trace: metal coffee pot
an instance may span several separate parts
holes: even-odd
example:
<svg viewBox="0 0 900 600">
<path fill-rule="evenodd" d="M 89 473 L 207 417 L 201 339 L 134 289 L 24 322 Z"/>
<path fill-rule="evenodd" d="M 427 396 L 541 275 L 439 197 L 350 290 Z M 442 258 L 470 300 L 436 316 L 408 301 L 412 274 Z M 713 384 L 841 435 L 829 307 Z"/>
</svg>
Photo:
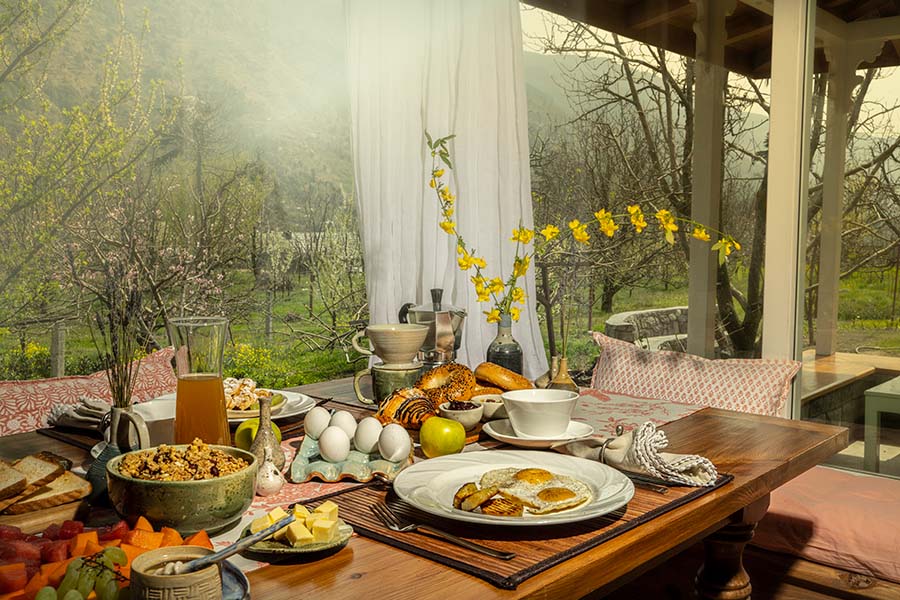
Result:
<svg viewBox="0 0 900 600">
<path fill-rule="evenodd" d="M 431 289 L 432 302 L 416 306 L 412 303 L 403 304 L 399 312 L 399 319 L 401 323 L 409 323 L 426 325 L 430 329 L 417 355 L 418 360 L 428 367 L 436 366 L 453 361 L 460 346 L 462 334 L 462 326 L 467 313 L 464 309 L 442 304 L 443 289 Z"/>
</svg>

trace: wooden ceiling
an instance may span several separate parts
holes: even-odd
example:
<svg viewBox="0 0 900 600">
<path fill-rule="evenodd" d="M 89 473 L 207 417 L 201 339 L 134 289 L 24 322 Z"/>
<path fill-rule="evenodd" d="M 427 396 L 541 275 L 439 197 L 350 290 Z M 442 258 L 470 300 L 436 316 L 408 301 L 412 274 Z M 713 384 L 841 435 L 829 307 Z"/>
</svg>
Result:
<svg viewBox="0 0 900 600">
<path fill-rule="evenodd" d="M 693 29 L 697 6 L 690 0 L 524 0 L 529 4 L 575 20 L 686 56 L 695 56 L 695 35 Z M 730 70 L 754 78 L 766 78 L 770 76 L 772 37 L 772 0 L 738 0 L 736 7 L 726 22 L 725 66 Z M 844 24 L 900 16 L 900 0 L 818 0 L 819 18 L 828 17 L 832 24 L 840 27 Z M 900 27 L 895 36 L 881 36 L 890 38 L 874 62 L 859 67 L 900 65 Z M 823 37 L 816 33 L 815 72 L 827 71 Z"/>
</svg>

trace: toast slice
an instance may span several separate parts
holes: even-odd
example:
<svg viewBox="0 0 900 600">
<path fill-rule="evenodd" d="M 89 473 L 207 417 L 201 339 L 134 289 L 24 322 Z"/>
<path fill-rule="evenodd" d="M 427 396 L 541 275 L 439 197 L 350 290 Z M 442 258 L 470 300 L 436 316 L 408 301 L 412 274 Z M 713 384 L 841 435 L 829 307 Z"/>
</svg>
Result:
<svg viewBox="0 0 900 600">
<path fill-rule="evenodd" d="M 5 513 L 15 515 L 53 507 L 78 500 L 90 494 L 92 488 L 89 482 L 66 470 L 64 473 L 52 481 L 40 492 L 23 499 L 7 508 Z"/>
<path fill-rule="evenodd" d="M 16 495 L 0 501 L 0 512 L 13 504 L 35 493 L 45 485 L 56 479 L 66 471 L 59 462 L 33 455 L 27 456 L 12 463 L 11 468 L 25 476 L 26 487 Z"/>
<path fill-rule="evenodd" d="M 26 479 L 24 475 L 4 462 L 0 461 L 0 500 L 15 496 L 23 492 L 27 485 Z"/>
</svg>

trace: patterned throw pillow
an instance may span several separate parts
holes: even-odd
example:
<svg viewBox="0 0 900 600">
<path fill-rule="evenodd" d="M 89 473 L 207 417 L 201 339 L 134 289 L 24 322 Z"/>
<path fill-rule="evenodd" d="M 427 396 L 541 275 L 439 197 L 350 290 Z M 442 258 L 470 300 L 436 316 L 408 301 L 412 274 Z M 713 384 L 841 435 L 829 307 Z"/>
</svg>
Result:
<svg viewBox="0 0 900 600">
<path fill-rule="evenodd" d="M 74 404 L 82 397 L 96 398 L 111 402 L 111 397 L 105 371 L 100 371 L 89 375 L 21 381 L 0 381 L 0 435 L 32 431 L 43 426 L 53 404 Z M 143 357 L 133 392 L 134 402 L 142 402 L 175 391 L 177 380 L 171 362 L 175 351 L 170 347 Z"/>
<path fill-rule="evenodd" d="M 739 359 L 711 360 L 680 352 L 643 350 L 633 344 L 594 332 L 593 338 L 602 350 L 595 367 L 591 387 L 608 392 L 694 404 L 758 414 L 779 416 L 789 395 L 791 382 L 801 365 L 798 361 L 765 359 Z"/>
</svg>

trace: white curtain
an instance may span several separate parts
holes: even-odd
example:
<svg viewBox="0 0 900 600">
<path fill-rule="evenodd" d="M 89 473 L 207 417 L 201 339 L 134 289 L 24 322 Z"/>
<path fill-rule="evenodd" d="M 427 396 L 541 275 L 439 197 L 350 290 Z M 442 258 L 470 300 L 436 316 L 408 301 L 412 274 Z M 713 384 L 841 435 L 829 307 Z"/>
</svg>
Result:
<svg viewBox="0 0 900 600">
<path fill-rule="evenodd" d="M 426 128 L 433 137 L 457 134 L 450 146 L 455 168 L 448 182 L 457 197 L 457 227 L 469 246 L 487 260 L 489 276 L 509 276 L 516 246 L 508 239 L 519 223 L 532 227 L 527 119 L 519 6 L 515 0 L 346 0 L 353 153 L 356 189 L 361 222 L 371 323 L 397 322 L 399 307 L 405 302 L 430 302 L 430 288 L 443 287 L 445 300 L 468 311 L 458 361 L 473 367 L 484 360 L 486 349 L 496 334 L 496 325 L 486 323 L 483 312 L 491 306 L 477 303 L 468 273 L 457 269 L 454 240 L 439 229 L 439 208 L 432 189 L 427 186 L 432 164 L 424 136 Z M 513 335 L 523 347 L 525 376 L 534 378 L 547 370 L 547 362 L 537 318 L 533 270 L 529 272 L 524 285 L 528 300 L 519 322 L 513 324 Z"/>
</svg>

